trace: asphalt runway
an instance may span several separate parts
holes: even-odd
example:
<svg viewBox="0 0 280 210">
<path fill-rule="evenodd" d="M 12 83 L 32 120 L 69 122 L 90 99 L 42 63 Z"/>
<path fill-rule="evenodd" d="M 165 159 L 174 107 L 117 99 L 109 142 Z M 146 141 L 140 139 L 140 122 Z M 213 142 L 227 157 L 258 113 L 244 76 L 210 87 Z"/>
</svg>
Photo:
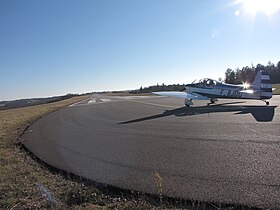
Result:
<svg viewBox="0 0 280 210">
<path fill-rule="evenodd" d="M 190 108 L 186 108 L 182 99 L 153 96 L 125 97 L 117 97 L 101 95 L 94 95 L 88 99 L 54 113 L 50 114 L 34 123 L 23 136 L 23 141 L 26 147 L 38 157 L 47 163 L 59 168 L 98 182 L 127 189 L 156 194 L 161 191 L 156 185 L 157 173 L 162 178 L 162 191 L 164 195 L 210 202 L 218 202 L 236 204 L 242 204 L 266 208 L 280 208 L 280 96 L 274 96 L 270 102 L 270 106 L 265 106 L 263 101 L 247 100 L 219 100 L 217 104 L 206 106 L 206 101 L 195 101 L 195 105 Z"/>
</svg>

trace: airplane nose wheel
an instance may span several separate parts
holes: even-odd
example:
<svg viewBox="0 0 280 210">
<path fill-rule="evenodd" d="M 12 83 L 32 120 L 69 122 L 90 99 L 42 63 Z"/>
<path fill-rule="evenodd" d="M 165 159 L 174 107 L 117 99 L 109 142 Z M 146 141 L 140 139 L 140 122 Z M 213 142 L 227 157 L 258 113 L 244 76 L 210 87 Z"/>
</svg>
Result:
<svg viewBox="0 0 280 210">
<path fill-rule="evenodd" d="M 193 105 L 192 99 L 185 99 L 185 105 L 186 107 L 190 107 L 190 105 Z"/>
<path fill-rule="evenodd" d="M 214 104 L 218 101 L 217 98 L 211 98 L 210 101 L 211 102 L 207 104 L 209 107 L 210 104 Z"/>
<path fill-rule="evenodd" d="M 266 104 L 268 106 L 269 105 L 269 101 L 263 100 Z"/>
</svg>

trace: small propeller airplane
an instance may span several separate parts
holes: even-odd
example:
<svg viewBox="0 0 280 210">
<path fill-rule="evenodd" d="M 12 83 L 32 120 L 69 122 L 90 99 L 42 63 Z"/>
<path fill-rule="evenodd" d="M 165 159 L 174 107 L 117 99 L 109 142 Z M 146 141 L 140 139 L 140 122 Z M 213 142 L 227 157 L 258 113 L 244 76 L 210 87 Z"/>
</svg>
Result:
<svg viewBox="0 0 280 210">
<path fill-rule="evenodd" d="M 251 85 L 246 83 L 245 84 L 237 85 L 223 83 L 209 78 L 199 80 L 198 83 L 196 80 L 190 84 L 186 84 L 184 92 L 176 92 L 172 91 L 166 92 L 153 92 L 153 94 L 164 96 L 168 96 L 172 97 L 183 98 L 185 99 L 185 105 L 188 107 L 193 104 L 192 100 L 210 100 L 210 103 L 207 105 L 214 103 L 218 101 L 218 98 L 237 99 L 249 99 L 260 100 L 265 101 L 266 105 L 270 105 L 268 99 L 272 98 L 272 85 L 270 81 L 270 77 L 268 73 L 261 69 L 256 75 L 254 82 Z"/>
</svg>

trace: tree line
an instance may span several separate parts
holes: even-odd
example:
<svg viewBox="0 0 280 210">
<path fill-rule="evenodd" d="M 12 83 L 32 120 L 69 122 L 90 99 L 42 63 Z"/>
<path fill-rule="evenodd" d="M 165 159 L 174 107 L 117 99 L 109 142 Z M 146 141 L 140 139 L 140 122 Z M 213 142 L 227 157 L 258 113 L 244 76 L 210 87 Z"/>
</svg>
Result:
<svg viewBox="0 0 280 210">
<path fill-rule="evenodd" d="M 267 65 L 258 64 L 255 66 L 252 65 L 251 67 L 247 66 L 240 69 L 238 68 L 234 70 L 228 68 L 225 73 L 225 78 L 224 82 L 226 83 L 235 84 L 239 84 L 247 82 L 248 83 L 252 83 L 254 80 L 255 76 L 258 71 L 263 70 L 267 71 L 270 75 L 271 80 L 271 84 L 280 83 L 280 61 L 275 65 L 269 61 Z"/>
<path fill-rule="evenodd" d="M 140 93 L 149 93 L 159 91 L 181 91 L 185 90 L 185 84 L 178 84 L 166 85 L 163 83 L 164 84 L 160 85 L 159 84 L 147 87 L 144 87 L 144 89 L 141 85 L 140 89 L 128 91 L 131 93 L 137 94 Z"/>
<path fill-rule="evenodd" d="M 263 70 L 267 71 L 270 75 L 271 80 L 271 84 L 280 83 L 280 60 L 276 65 L 269 61 L 267 65 L 257 64 L 256 66 L 252 65 L 251 67 L 247 66 L 240 69 L 238 68 L 234 70 L 229 68 L 226 70 L 225 75 L 225 79 L 223 80 L 225 83 L 234 84 L 251 83 L 253 82 L 258 71 Z M 141 85 L 140 89 L 128 91 L 131 93 L 149 93 L 159 91 L 180 91 L 184 90 L 185 84 L 180 84 L 166 85 L 163 83 L 164 84 L 160 85 L 159 84 L 143 88 Z M 218 81 L 222 81 L 221 77 Z"/>
</svg>

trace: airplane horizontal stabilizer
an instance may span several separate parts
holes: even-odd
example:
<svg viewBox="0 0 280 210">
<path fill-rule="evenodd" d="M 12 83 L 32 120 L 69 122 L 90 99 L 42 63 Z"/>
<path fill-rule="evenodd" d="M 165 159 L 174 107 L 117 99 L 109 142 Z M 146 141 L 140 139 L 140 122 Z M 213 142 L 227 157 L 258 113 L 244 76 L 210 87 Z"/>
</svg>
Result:
<svg viewBox="0 0 280 210">
<path fill-rule="evenodd" d="M 176 92 L 172 91 L 169 91 L 165 92 L 151 92 L 156 95 L 167 96 L 171 97 L 182 98 L 190 100 L 209 100 L 209 98 L 201 95 L 199 94 L 192 93 L 192 94 L 184 92 Z"/>
<path fill-rule="evenodd" d="M 261 90 L 253 90 L 249 89 L 251 90 L 242 90 L 238 92 L 244 93 L 253 94 L 254 93 L 261 92 Z"/>
</svg>

